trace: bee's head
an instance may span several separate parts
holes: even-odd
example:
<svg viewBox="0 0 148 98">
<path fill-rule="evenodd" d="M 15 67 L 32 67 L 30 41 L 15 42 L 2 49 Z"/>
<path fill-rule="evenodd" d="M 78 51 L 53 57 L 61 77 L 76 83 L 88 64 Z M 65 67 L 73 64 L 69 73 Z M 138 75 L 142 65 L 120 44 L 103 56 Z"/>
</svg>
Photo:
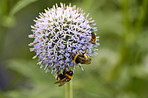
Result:
<svg viewBox="0 0 148 98">
<path fill-rule="evenodd" d="M 67 73 L 72 76 L 73 75 L 73 71 L 68 71 Z"/>
<path fill-rule="evenodd" d="M 71 56 L 73 60 L 76 54 L 72 52 L 71 55 Z"/>
<path fill-rule="evenodd" d="M 88 64 L 92 63 L 91 62 L 91 59 L 89 57 L 87 63 Z"/>
</svg>

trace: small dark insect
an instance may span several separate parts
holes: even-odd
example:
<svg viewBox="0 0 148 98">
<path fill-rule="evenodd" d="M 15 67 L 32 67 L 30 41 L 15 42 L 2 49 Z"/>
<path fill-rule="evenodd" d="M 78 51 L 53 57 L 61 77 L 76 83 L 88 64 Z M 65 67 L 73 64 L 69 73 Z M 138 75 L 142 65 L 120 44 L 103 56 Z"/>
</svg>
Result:
<svg viewBox="0 0 148 98">
<path fill-rule="evenodd" d="M 93 31 L 91 34 L 91 40 L 89 42 L 93 44 L 95 44 L 97 40 L 96 37 L 95 33 Z"/>
</svg>

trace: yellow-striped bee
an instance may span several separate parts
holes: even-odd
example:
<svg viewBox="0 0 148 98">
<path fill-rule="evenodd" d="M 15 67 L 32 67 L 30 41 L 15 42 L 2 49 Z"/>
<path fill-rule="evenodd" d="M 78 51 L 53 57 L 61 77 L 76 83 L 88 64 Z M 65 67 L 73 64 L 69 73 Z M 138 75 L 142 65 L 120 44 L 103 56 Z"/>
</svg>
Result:
<svg viewBox="0 0 148 98">
<path fill-rule="evenodd" d="M 89 42 L 93 44 L 95 44 L 97 40 L 96 37 L 95 33 L 93 31 L 91 34 L 91 40 Z"/>
<path fill-rule="evenodd" d="M 59 83 L 59 86 L 63 86 L 66 82 L 68 82 L 72 79 L 73 71 L 69 70 L 71 71 L 67 71 L 64 69 L 62 74 L 59 74 L 57 75 L 57 79 L 58 81 L 54 83 L 57 84 Z"/>
<path fill-rule="evenodd" d="M 79 63 L 82 64 L 90 64 L 91 63 L 91 59 L 90 58 L 89 59 L 87 55 L 83 53 L 84 54 L 78 54 L 72 53 L 71 55 L 74 62 L 74 63 L 79 64 Z"/>
</svg>

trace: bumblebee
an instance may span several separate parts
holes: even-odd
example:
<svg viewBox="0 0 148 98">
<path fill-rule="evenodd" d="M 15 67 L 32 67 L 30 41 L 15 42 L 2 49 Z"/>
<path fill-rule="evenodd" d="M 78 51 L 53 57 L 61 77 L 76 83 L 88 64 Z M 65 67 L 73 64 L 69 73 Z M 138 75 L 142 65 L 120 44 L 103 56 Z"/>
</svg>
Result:
<svg viewBox="0 0 148 98">
<path fill-rule="evenodd" d="M 57 75 L 57 79 L 58 81 L 54 83 L 57 84 L 59 83 L 59 86 L 63 86 L 66 82 L 68 82 L 72 79 L 73 71 L 70 70 L 70 71 L 63 70 L 63 73 Z"/>
<path fill-rule="evenodd" d="M 97 40 L 96 37 L 95 33 L 93 31 L 91 34 L 91 40 L 89 42 L 93 44 L 95 44 Z"/>
<path fill-rule="evenodd" d="M 83 53 L 84 54 L 77 54 L 73 53 L 71 54 L 72 56 L 73 62 L 77 64 L 80 64 L 78 63 L 83 64 L 90 64 L 91 63 L 91 59 L 90 58 L 89 59 L 87 55 Z"/>
</svg>

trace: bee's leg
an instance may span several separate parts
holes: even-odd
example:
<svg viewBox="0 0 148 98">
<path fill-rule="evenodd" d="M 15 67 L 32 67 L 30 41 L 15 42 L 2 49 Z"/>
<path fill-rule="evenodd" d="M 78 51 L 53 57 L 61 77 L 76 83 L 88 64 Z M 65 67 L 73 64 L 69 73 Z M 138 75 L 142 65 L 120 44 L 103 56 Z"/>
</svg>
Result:
<svg viewBox="0 0 148 98">
<path fill-rule="evenodd" d="M 72 79 L 68 78 L 64 81 L 68 82 Z"/>
<path fill-rule="evenodd" d="M 78 64 L 82 71 L 84 71 L 83 66 L 82 68 L 81 64 Z"/>
</svg>

